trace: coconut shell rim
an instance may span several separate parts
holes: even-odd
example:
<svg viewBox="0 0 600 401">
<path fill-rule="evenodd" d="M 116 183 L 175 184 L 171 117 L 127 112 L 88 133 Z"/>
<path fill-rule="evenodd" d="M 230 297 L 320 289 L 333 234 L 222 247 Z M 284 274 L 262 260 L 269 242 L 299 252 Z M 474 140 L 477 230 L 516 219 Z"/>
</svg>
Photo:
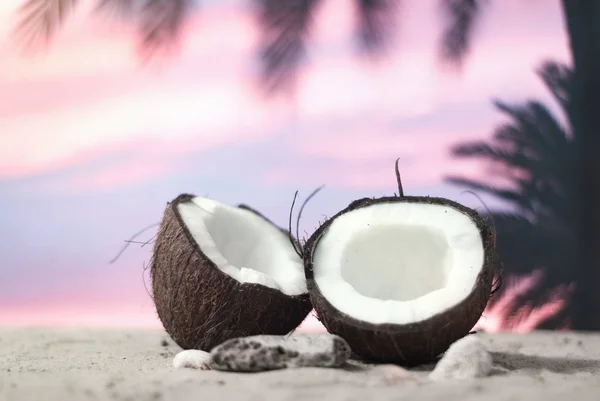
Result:
<svg viewBox="0 0 600 401">
<path fill-rule="evenodd" d="M 435 320 L 462 310 L 479 296 L 478 291 L 482 286 L 489 285 L 491 290 L 494 268 L 498 261 L 495 245 L 495 229 L 484 221 L 477 211 L 459 203 L 446 198 L 423 196 L 386 196 L 378 198 L 363 198 L 353 201 L 345 208 L 324 222 L 319 227 L 307 241 L 304 250 L 305 254 L 304 262 L 307 285 L 313 306 L 323 303 L 326 307 L 328 317 L 359 329 L 388 333 L 406 333 L 414 331 L 414 327 L 427 325 Z M 373 323 L 357 319 L 337 309 L 329 301 L 321 292 L 317 283 L 314 279 L 312 260 L 314 252 L 319 241 L 329 226 L 340 216 L 356 209 L 384 203 L 400 203 L 402 202 L 437 204 L 452 207 L 466 215 L 475 223 L 481 235 L 484 251 L 484 261 L 471 292 L 458 303 L 425 319 L 403 324 L 391 323 Z M 488 274 L 490 279 L 485 280 Z M 319 311 L 315 308 L 318 316 Z"/>
<path fill-rule="evenodd" d="M 185 223 L 177 207 L 179 204 L 189 202 L 197 196 L 189 193 L 183 193 L 176 197 L 173 201 L 169 202 L 167 207 L 172 208 L 174 214 L 177 221 L 181 227 L 186 238 L 194 250 L 202 258 L 207 261 L 209 266 L 214 269 L 226 280 L 232 280 L 241 285 L 257 290 L 284 296 L 302 301 L 310 298 L 310 294 L 308 290 L 304 293 L 293 295 L 287 294 L 280 290 L 257 283 L 249 283 L 241 282 L 232 277 L 224 272 L 215 264 L 213 260 L 206 256 L 198 244 L 194 239 L 189 229 Z M 240 204 L 237 207 L 262 218 L 277 229 L 283 230 L 259 212 L 245 204 Z"/>
</svg>

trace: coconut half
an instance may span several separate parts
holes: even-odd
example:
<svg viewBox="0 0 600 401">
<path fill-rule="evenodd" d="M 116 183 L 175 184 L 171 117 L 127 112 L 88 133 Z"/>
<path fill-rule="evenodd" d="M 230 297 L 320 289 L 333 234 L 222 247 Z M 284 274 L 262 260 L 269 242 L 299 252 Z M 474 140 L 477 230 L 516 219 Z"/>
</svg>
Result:
<svg viewBox="0 0 600 401">
<path fill-rule="evenodd" d="M 287 233 L 260 214 L 247 206 L 233 207 L 207 198 L 184 194 L 178 197 L 167 206 L 156 238 L 151 266 L 153 296 L 158 315 L 166 331 L 182 349 L 209 350 L 231 338 L 263 334 L 284 335 L 296 328 L 312 309 L 307 291 L 302 260 L 296 253 Z"/>
<path fill-rule="evenodd" d="M 413 365 L 431 361 L 446 350 L 453 342 L 467 334 L 474 326 L 485 308 L 490 296 L 494 271 L 496 264 L 495 233 L 475 211 L 458 203 L 443 198 L 399 196 L 375 199 L 367 198 L 355 201 L 321 226 L 309 239 L 304 249 L 305 272 L 312 303 L 321 321 L 328 331 L 344 338 L 358 357 L 376 361 Z"/>
</svg>

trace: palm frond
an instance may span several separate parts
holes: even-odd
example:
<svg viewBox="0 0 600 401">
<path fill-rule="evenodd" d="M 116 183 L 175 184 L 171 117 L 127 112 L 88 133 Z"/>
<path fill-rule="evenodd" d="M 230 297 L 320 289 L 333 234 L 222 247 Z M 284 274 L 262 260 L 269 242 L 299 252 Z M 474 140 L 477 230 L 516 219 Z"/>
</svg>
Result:
<svg viewBox="0 0 600 401">
<path fill-rule="evenodd" d="M 484 159 L 502 167 L 501 174 L 512 183 L 510 191 L 481 181 L 458 177 L 447 177 L 448 182 L 487 193 L 513 204 L 516 208 L 516 214 L 493 214 L 496 226 L 498 251 L 506 270 L 513 273 L 530 274 L 534 269 L 543 268 L 547 274 L 548 286 L 570 282 L 573 278 L 570 268 L 575 250 L 575 220 L 576 207 L 572 194 L 576 191 L 572 180 L 575 154 L 573 141 L 567 130 L 544 104 L 538 101 L 531 100 L 522 104 L 510 105 L 500 101 L 493 102 L 496 108 L 508 118 L 508 122 L 496 128 L 491 139 L 486 141 L 476 141 L 460 144 L 451 149 L 455 157 L 474 157 Z M 568 105 L 569 90 L 567 69 L 557 64 L 545 63 L 539 71 L 541 77 L 563 107 Z"/>
<path fill-rule="evenodd" d="M 305 42 L 310 30 L 313 14 L 320 0 L 256 0 L 257 19 L 262 31 L 260 57 L 263 69 L 261 76 L 264 86 L 268 92 L 289 88 L 293 85 L 299 66 L 305 54 Z"/>
<path fill-rule="evenodd" d="M 80 0 L 26 0 L 20 7 L 17 12 L 20 17 L 17 24 L 14 34 L 17 41 L 22 42 L 26 47 L 33 46 L 41 42 L 45 44 L 50 41 L 65 20 L 66 16 L 72 12 L 78 4 Z"/>
<path fill-rule="evenodd" d="M 141 9 L 141 16 L 139 28 L 140 34 L 140 49 L 143 61 L 146 61 L 161 52 L 165 52 L 171 49 L 173 45 L 177 44 L 180 34 L 186 19 L 189 15 L 194 4 L 194 0 L 146 0 Z"/>
<path fill-rule="evenodd" d="M 116 15 L 122 18 L 130 18 L 132 17 L 137 6 L 140 2 L 136 0 L 99 0 L 95 8 L 96 12 L 104 12 Z"/>
<path fill-rule="evenodd" d="M 398 4 L 398 0 L 356 0 L 356 5 L 358 17 L 358 37 L 360 47 L 370 53 L 377 53 L 383 50 L 392 38 L 394 32 L 397 19 L 396 11 Z"/>
<path fill-rule="evenodd" d="M 442 10 L 448 22 L 446 27 L 443 33 L 441 45 L 441 59 L 448 62 L 459 66 L 469 50 L 474 26 L 479 16 L 482 5 L 485 0 L 442 0 Z"/>
<path fill-rule="evenodd" d="M 500 101 L 494 100 L 494 106 L 511 118 L 513 125 L 517 127 L 524 139 L 531 142 L 533 147 L 542 146 L 541 150 L 547 147 L 565 146 L 568 141 L 568 136 L 565 129 L 558 121 L 547 107 L 538 101 L 530 101 L 522 105 L 518 105 L 512 106 Z"/>
<path fill-rule="evenodd" d="M 517 204 L 524 209 L 532 209 L 530 200 L 516 190 L 500 188 L 496 187 L 469 179 L 455 176 L 449 176 L 444 179 L 445 182 L 456 185 L 466 187 L 473 190 L 487 193 L 495 196 L 505 201 Z"/>
<path fill-rule="evenodd" d="M 524 157 L 531 160 L 527 167 L 530 175 L 541 179 L 558 181 L 564 185 L 569 182 L 572 171 L 574 154 L 573 143 L 567 132 L 566 128 L 561 125 L 546 106 L 539 102 L 531 101 L 524 105 L 516 106 L 509 106 L 500 102 L 496 102 L 496 106 L 511 118 L 511 122 L 500 127 L 494 132 L 494 142 L 500 147 L 510 150 L 516 162 Z M 506 162 L 510 165 L 513 164 L 509 158 Z"/>
<path fill-rule="evenodd" d="M 539 76 L 553 95 L 555 99 L 561 106 L 567 115 L 569 114 L 569 108 L 572 77 L 573 77 L 573 69 L 564 64 L 554 61 L 544 61 L 536 71 Z"/>
<path fill-rule="evenodd" d="M 477 158 L 490 161 L 492 165 L 501 167 L 499 174 L 512 183 L 511 187 L 530 202 L 524 203 L 510 198 L 502 191 L 484 184 L 464 179 L 453 179 L 452 182 L 459 185 L 466 185 L 472 189 L 483 190 L 507 201 L 515 203 L 528 213 L 543 215 L 553 215 L 563 221 L 567 221 L 573 213 L 572 206 L 568 200 L 574 190 L 572 181 L 574 154 L 572 143 L 547 108 L 535 102 L 531 102 L 527 106 L 517 107 L 498 104 L 511 118 L 511 122 L 496 128 L 492 141 L 473 141 L 460 144 L 452 147 L 452 155 L 461 158 Z"/>
<path fill-rule="evenodd" d="M 504 266 L 513 274 L 529 274 L 537 268 L 544 268 L 549 282 L 553 285 L 570 281 L 573 277 L 568 268 L 573 256 L 574 248 L 574 242 L 571 235 L 560 227 L 555 226 L 551 220 L 532 220 L 515 213 L 493 213 L 493 218 L 496 226 L 497 240 L 497 248 Z"/>
<path fill-rule="evenodd" d="M 507 146 L 503 146 L 498 144 L 492 144 L 482 141 L 474 141 L 460 144 L 452 147 L 452 154 L 457 157 L 462 158 L 478 158 L 487 160 L 504 165 L 513 169 L 520 169 L 524 172 L 535 170 L 537 165 L 536 155 L 532 154 L 530 155 L 521 148 L 513 149 Z"/>
</svg>

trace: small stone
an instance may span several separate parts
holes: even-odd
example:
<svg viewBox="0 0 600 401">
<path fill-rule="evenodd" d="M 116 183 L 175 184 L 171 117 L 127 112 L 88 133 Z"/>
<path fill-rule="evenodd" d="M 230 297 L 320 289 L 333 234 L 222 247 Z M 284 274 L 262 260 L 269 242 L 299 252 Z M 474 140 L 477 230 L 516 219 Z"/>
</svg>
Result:
<svg viewBox="0 0 600 401">
<path fill-rule="evenodd" d="M 493 366 L 493 361 L 492 357 L 481 342 L 476 336 L 470 335 L 458 340 L 452 344 L 430 374 L 429 379 L 434 381 L 470 379 L 480 377 L 484 377 L 489 375 Z"/>
<path fill-rule="evenodd" d="M 209 364 L 211 357 L 209 353 L 204 351 L 198 350 L 185 350 L 180 352 L 174 357 L 173 364 L 174 368 L 188 368 L 204 370 L 210 370 Z"/>
<path fill-rule="evenodd" d="M 211 350 L 211 358 L 210 365 L 211 369 L 226 371 L 247 372 L 254 372 L 288 368 L 311 367 L 340 367 L 344 365 L 350 356 L 351 352 L 350 348 L 346 341 L 339 336 L 325 333 L 285 336 L 263 335 L 235 338 L 221 344 Z"/>
</svg>

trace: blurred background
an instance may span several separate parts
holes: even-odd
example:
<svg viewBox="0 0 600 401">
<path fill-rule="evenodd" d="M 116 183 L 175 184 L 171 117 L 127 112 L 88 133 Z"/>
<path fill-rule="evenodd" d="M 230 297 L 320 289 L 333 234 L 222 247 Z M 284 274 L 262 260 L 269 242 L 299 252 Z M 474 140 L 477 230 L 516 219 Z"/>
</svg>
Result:
<svg viewBox="0 0 600 401">
<path fill-rule="evenodd" d="M 303 197 L 322 184 L 327 187 L 307 205 L 300 230 L 308 237 L 321 221 L 359 197 L 390 195 L 397 191 L 393 166 L 399 156 L 405 194 L 447 197 L 488 214 L 479 199 L 464 190 L 473 189 L 492 212 L 504 267 L 504 283 L 477 326 L 486 331 L 548 329 L 600 330 L 600 304 L 595 288 L 600 282 L 596 254 L 600 241 L 597 205 L 600 200 L 595 159 L 600 125 L 593 104 L 600 94 L 600 49 L 592 38 L 600 36 L 600 5 L 566 0 L 354 0 L 2 0 L 0 8 L 0 325 L 160 326 L 147 290 L 151 244 L 133 243 L 115 262 L 111 262 L 134 232 L 160 221 L 166 203 L 181 193 L 204 195 L 229 204 L 247 203 L 284 227 L 295 190 Z M 137 238 L 140 243 L 152 239 L 156 227 Z"/>
</svg>

